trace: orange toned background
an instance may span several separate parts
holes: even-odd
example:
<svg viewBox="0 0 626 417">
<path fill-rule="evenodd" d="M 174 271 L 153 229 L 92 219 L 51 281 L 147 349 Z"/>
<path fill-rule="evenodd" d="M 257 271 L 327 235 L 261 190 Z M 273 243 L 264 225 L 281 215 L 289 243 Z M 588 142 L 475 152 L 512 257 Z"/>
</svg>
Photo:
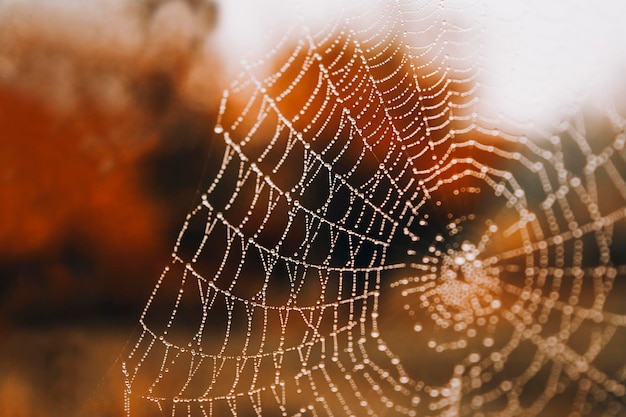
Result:
<svg viewBox="0 0 626 417">
<path fill-rule="evenodd" d="M 146 1 L 138 2 L 101 2 L 98 6 L 64 3 L 44 5 L 25 2 L 0 7 L 0 405 L 1 415 L 20 416 L 122 415 L 119 355 L 135 329 L 136 320 L 155 281 L 167 261 L 182 221 L 197 197 L 203 167 L 209 157 L 215 113 L 222 87 L 222 66 L 210 44 L 218 10 L 210 1 Z"/>
</svg>

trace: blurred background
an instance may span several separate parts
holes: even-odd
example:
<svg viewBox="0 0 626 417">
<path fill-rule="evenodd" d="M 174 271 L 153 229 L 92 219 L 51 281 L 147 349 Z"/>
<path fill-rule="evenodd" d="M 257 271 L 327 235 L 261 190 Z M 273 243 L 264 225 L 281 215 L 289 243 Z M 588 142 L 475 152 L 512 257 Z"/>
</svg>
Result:
<svg viewBox="0 0 626 417">
<path fill-rule="evenodd" d="M 203 172 L 212 155 L 213 127 L 221 96 L 237 68 L 241 51 L 246 51 L 269 20 L 284 22 L 289 16 L 274 5 L 255 5 L 240 0 L 221 4 L 208 0 L 101 0 L 87 4 L 72 0 L 48 2 L 0 0 L 0 415 L 13 416 L 122 415 L 119 356 L 137 328 L 136 321 L 162 268 L 168 263 L 173 244 L 187 213 L 205 188 Z M 619 24 L 625 8 L 615 2 L 596 9 L 593 19 L 586 8 L 543 9 L 530 1 L 525 10 L 499 7 L 493 0 L 476 9 L 486 36 L 482 63 L 490 80 L 485 90 L 498 114 L 527 121 L 543 122 L 594 88 L 588 81 L 614 76 L 625 55 L 616 52 L 626 39 Z M 321 19 L 333 8 L 326 2 L 311 12 Z M 530 10 L 543 10 L 540 25 Z M 571 67 L 568 77 L 557 77 Z"/>
<path fill-rule="evenodd" d="M 120 415 L 121 384 L 107 391 L 111 379 L 121 372 L 116 359 L 131 336 L 147 295 L 170 255 L 172 245 L 201 185 L 202 170 L 210 150 L 215 113 L 222 89 L 223 67 L 212 43 L 218 12 L 217 6 L 209 1 L 99 1 L 87 6 L 78 2 L 0 2 L 0 411 L 4 416 Z M 106 401 L 97 406 L 98 415 L 87 405 L 97 391 Z"/>
</svg>

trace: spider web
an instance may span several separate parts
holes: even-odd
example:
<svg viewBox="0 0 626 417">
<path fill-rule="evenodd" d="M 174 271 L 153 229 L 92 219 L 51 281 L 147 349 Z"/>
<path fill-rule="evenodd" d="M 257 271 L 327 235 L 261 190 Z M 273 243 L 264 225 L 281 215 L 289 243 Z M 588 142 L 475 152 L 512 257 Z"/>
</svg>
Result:
<svg viewBox="0 0 626 417">
<path fill-rule="evenodd" d="M 626 362 L 622 351 L 626 337 L 626 312 L 623 307 L 626 216 L 626 122 L 615 100 L 598 103 L 599 111 L 578 112 L 552 128 L 508 125 L 481 116 L 479 50 L 475 26 L 462 22 L 469 9 L 451 4 L 382 2 L 366 9 L 344 5 L 337 17 L 316 31 L 298 20 L 268 54 L 243 62 L 244 71 L 224 94 L 215 131 L 223 152 L 212 173 L 213 181 L 183 225 L 169 264 L 158 281 L 140 318 L 141 332 L 124 365 L 126 415 L 216 416 L 487 415 L 625 415 Z"/>
</svg>

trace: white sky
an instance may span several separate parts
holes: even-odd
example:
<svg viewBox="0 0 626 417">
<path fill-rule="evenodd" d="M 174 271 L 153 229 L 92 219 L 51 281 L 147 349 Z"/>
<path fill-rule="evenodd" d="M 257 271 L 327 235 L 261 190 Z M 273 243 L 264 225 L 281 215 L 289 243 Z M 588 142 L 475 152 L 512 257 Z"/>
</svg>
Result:
<svg viewBox="0 0 626 417">
<path fill-rule="evenodd" d="M 485 20 L 485 59 L 486 81 L 490 86 L 486 93 L 489 100 L 505 114 L 516 119 L 537 121 L 541 122 L 562 112 L 571 104 L 597 94 L 602 82 L 620 76 L 626 62 L 626 1 L 589 1 L 559 0 L 545 1 L 533 0 L 521 2 L 490 0 L 484 1 L 489 18 Z M 523 6 L 516 9 L 515 4 Z"/>
<path fill-rule="evenodd" d="M 626 65 L 626 1 L 546 0 L 454 0 L 455 4 L 475 10 L 475 16 L 467 16 L 468 22 L 476 22 L 478 27 L 482 27 L 483 85 L 480 96 L 505 116 L 516 120 L 541 122 L 563 112 L 567 108 L 587 95 L 596 93 L 598 81 L 620 75 L 619 65 Z M 270 30 L 281 31 L 295 14 L 284 5 L 295 3 L 277 0 L 256 1 L 248 0 L 220 0 L 220 30 L 217 41 L 233 56 L 245 55 L 244 51 L 264 51 L 269 47 L 261 42 Z M 313 16 L 317 19 L 336 12 L 339 1 L 325 0 L 310 1 L 302 0 L 298 5 L 315 3 L 304 12 L 306 22 Z"/>
<path fill-rule="evenodd" d="M 522 121 L 546 121 L 572 109 L 572 104 L 597 94 L 602 82 L 626 73 L 626 0 L 445 0 L 444 7 L 462 7 L 467 22 L 481 32 L 482 80 L 481 99 L 506 117 Z M 233 58 L 227 63 L 234 72 L 240 70 L 240 57 L 254 55 L 263 57 L 289 24 L 299 20 L 298 10 L 304 22 L 324 22 L 328 16 L 338 12 L 342 0 L 217 0 L 219 8 L 218 31 L 211 44 L 219 48 L 224 58 Z M 103 24 L 113 15 L 99 19 L 101 10 L 123 9 L 128 0 L 98 0 L 87 5 L 81 0 L 55 0 L 53 8 L 76 12 L 84 19 L 91 19 Z M 0 19 L 3 11 L 16 4 L 37 4 L 38 0 L 0 0 Z M 365 9 L 371 0 L 351 0 Z M 416 0 L 430 3 L 436 0 Z"/>
</svg>

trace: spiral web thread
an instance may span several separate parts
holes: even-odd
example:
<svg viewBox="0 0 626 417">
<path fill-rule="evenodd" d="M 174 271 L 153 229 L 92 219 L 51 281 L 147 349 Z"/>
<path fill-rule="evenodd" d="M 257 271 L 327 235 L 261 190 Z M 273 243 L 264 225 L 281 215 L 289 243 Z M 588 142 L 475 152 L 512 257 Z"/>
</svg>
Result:
<svg viewBox="0 0 626 417">
<path fill-rule="evenodd" d="M 622 351 L 626 339 L 624 297 L 626 210 L 626 122 L 615 99 L 598 104 L 599 112 L 578 112 L 547 130 L 529 124 L 507 125 L 481 115 L 481 72 L 476 25 L 462 20 L 471 7 L 444 3 L 380 2 L 366 9 L 344 5 L 340 15 L 315 32 L 299 19 L 273 50 L 259 59 L 246 61 L 241 75 L 224 94 L 214 134 L 224 153 L 214 165 L 213 180 L 198 206 L 188 215 L 167 266 L 155 287 L 140 318 L 141 332 L 124 365 L 126 415 L 214 416 L 487 415 L 625 415 L 626 362 Z"/>
</svg>

